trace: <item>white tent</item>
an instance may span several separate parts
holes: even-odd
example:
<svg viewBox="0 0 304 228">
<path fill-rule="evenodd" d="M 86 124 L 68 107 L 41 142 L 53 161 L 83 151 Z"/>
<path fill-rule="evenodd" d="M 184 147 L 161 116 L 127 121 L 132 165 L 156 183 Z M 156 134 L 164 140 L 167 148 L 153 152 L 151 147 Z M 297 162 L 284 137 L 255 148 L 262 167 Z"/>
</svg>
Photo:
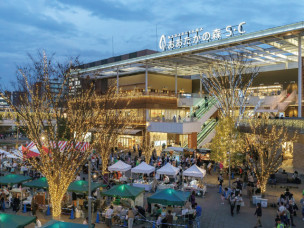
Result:
<svg viewBox="0 0 304 228">
<path fill-rule="evenodd" d="M 131 165 L 129 165 L 120 160 L 118 161 L 114 164 L 108 167 L 108 170 L 112 172 L 112 171 L 116 171 L 125 172 L 131 169 Z"/>
<path fill-rule="evenodd" d="M 0 154 L 2 154 L 8 158 L 18 159 L 16 158 L 19 158 L 15 155 L 9 152 L 5 151 L 1 149 L 0 150 Z"/>
<path fill-rule="evenodd" d="M 134 173 L 142 173 L 149 174 L 155 171 L 155 167 L 149 165 L 145 162 L 142 162 L 142 163 L 135 167 L 131 169 L 131 172 Z"/>
<path fill-rule="evenodd" d="M 175 176 L 179 171 L 179 168 L 173 166 L 169 163 L 167 163 L 167 164 L 156 171 L 158 173 L 156 174 L 162 175 L 160 174 L 171 175 Z"/>
<path fill-rule="evenodd" d="M 183 176 L 188 176 L 202 178 L 206 175 L 206 170 L 200 168 L 196 165 L 195 164 L 183 172 Z"/>
<path fill-rule="evenodd" d="M 172 151 L 183 152 L 184 148 L 180 147 L 169 147 L 163 150 L 164 151 Z"/>
</svg>

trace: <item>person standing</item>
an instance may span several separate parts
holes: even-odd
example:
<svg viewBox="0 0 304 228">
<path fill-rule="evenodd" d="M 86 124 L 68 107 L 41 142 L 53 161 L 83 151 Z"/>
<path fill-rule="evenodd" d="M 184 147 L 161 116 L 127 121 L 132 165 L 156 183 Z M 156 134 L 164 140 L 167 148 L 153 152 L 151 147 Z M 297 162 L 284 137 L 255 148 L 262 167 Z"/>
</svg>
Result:
<svg viewBox="0 0 304 228">
<path fill-rule="evenodd" d="M 229 199 L 230 204 L 230 208 L 231 216 L 235 215 L 234 214 L 234 210 L 236 202 L 236 199 L 234 193 L 231 193 L 230 200 Z"/>
<path fill-rule="evenodd" d="M 200 221 L 202 213 L 202 209 L 201 206 L 200 206 L 196 203 L 195 202 L 196 217 L 195 218 L 197 226 L 198 227 L 200 227 Z"/>
<path fill-rule="evenodd" d="M 303 193 L 303 197 L 300 201 L 300 205 L 302 206 L 302 218 L 303 216 L 302 220 L 304 221 L 304 195 Z M 304 194 L 304 191 L 303 192 Z"/>
<path fill-rule="evenodd" d="M 240 212 L 240 208 L 244 202 L 243 203 L 242 194 L 240 194 L 236 196 L 236 213 L 239 214 Z"/>
<path fill-rule="evenodd" d="M 261 203 L 257 203 L 257 207 L 254 215 L 258 216 L 257 217 L 257 222 L 255 227 L 262 227 L 261 221 L 262 213 Z"/>
<path fill-rule="evenodd" d="M 111 227 L 112 225 L 112 217 L 113 211 L 113 207 L 111 204 L 110 208 L 108 208 L 105 214 L 105 218 L 107 227 Z"/>
<path fill-rule="evenodd" d="M 131 208 L 129 208 L 127 216 L 128 216 L 128 228 L 132 228 L 133 227 L 134 217 L 135 217 L 133 211 L 133 209 Z"/>
</svg>

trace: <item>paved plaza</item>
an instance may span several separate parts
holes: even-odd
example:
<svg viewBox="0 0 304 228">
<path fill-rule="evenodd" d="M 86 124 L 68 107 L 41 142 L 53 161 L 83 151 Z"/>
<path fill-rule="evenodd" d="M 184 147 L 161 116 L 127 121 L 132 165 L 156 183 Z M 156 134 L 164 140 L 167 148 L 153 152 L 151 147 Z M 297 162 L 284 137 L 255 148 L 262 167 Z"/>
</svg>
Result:
<svg viewBox="0 0 304 228">
<path fill-rule="evenodd" d="M 223 206 L 216 184 L 217 175 L 207 175 L 208 191 L 204 198 L 198 197 L 196 199 L 199 205 L 201 205 L 203 210 L 200 227 L 205 228 L 223 228 L 254 227 L 256 222 L 256 217 L 254 216 L 255 206 L 251 204 L 246 194 L 246 190 L 243 191 L 245 206 L 241 208 L 240 214 L 236 214 L 232 217 L 230 214 L 230 207 L 227 200 Z M 279 184 L 274 188 L 268 187 L 267 196 L 265 197 L 269 199 L 269 204 L 276 201 L 280 194 L 284 192 L 286 186 L 291 186 L 290 190 L 294 195 L 298 205 L 301 197 L 301 193 L 304 187 L 303 184 L 299 185 L 292 185 L 288 184 L 283 185 Z M 272 207 L 263 208 L 263 212 L 262 221 L 263 227 L 269 228 L 273 228 L 277 209 Z M 294 221 L 297 227 L 304 227 L 304 222 L 302 219 L 301 213 L 299 210 L 297 213 L 298 216 L 294 217 Z M 46 216 L 40 213 L 38 213 L 39 220 L 44 224 L 51 219 L 51 216 Z M 82 223 L 83 219 L 78 219 L 70 220 L 68 216 L 62 216 L 62 220 L 70 222 Z M 153 227 L 145 223 L 134 227 L 138 228 L 145 227 Z M 101 223 L 99 224 L 95 224 L 95 227 L 100 228 L 106 228 L 105 224 Z M 33 224 L 26 226 L 26 228 L 34 228 Z M 228 180 L 225 179 L 224 186 L 228 184 Z M 146 197 L 151 195 L 151 193 L 146 193 Z M 95 223 L 96 216 L 92 219 Z M 18 214 L 24 214 L 20 212 Z M 118 227 L 117 225 L 112 227 Z M 25 214 L 30 214 L 30 212 Z"/>
</svg>

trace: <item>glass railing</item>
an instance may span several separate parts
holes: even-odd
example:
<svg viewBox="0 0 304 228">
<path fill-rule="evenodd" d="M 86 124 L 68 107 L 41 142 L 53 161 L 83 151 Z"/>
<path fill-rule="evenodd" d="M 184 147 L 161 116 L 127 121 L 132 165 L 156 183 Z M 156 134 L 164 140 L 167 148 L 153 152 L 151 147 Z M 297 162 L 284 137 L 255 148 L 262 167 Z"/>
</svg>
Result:
<svg viewBox="0 0 304 228">
<path fill-rule="evenodd" d="M 208 105 L 206 105 L 206 101 L 204 101 L 203 107 L 200 108 L 198 112 L 196 112 L 196 118 L 200 119 L 203 115 L 209 111 L 217 102 L 216 98 L 212 97 L 207 100 Z"/>
</svg>

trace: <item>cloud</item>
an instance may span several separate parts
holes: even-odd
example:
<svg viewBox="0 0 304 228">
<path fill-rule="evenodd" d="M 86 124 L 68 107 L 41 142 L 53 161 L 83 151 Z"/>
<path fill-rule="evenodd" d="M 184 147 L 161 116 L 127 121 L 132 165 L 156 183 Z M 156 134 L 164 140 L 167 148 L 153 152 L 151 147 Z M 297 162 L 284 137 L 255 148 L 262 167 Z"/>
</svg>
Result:
<svg viewBox="0 0 304 228">
<path fill-rule="evenodd" d="M 21 65 L 27 62 L 27 52 L 35 53 L 37 49 L 44 49 L 51 53 L 55 52 L 60 59 L 69 56 L 79 56 L 85 62 L 94 61 L 112 56 L 112 36 L 113 40 L 114 54 L 119 55 L 147 48 L 156 49 L 156 45 L 161 34 L 173 34 L 202 26 L 208 31 L 218 28 L 223 28 L 229 24 L 235 25 L 243 21 L 247 22 L 245 29 L 250 32 L 291 23 L 303 20 L 304 2 L 292 0 L 243 1 L 239 0 L 191 0 L 174 0 L 84 0 L 11 0 L 9 1 L 0 1 L 0 57 L 1 65 L 0 72 L 1 82 L 11 80 L 15 76 L 16 65 Z"/>
</svg>

